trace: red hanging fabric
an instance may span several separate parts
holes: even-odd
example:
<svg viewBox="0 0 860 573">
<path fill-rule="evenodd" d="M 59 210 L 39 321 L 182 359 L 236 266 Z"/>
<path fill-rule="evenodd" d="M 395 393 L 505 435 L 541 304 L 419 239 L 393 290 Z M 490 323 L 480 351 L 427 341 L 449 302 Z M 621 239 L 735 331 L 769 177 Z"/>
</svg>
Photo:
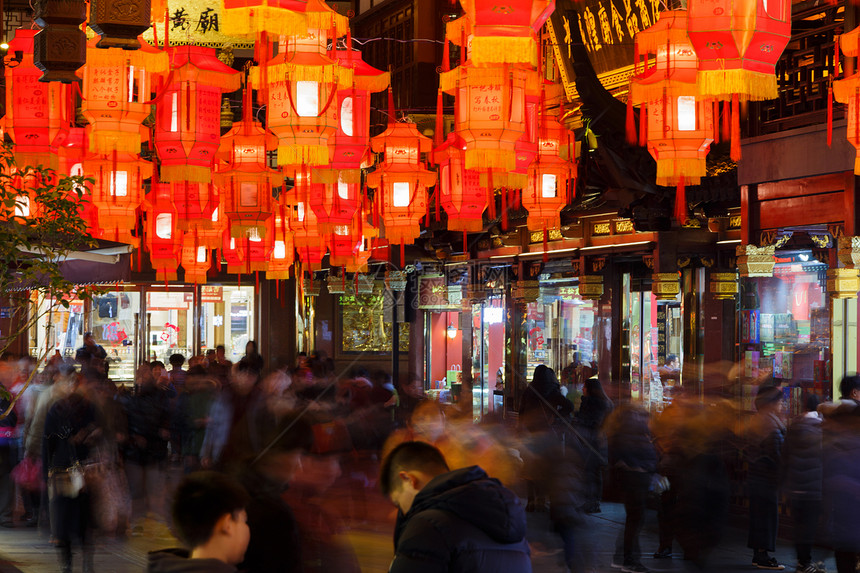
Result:
<svg viewBox="0 0 860 573">
<path fill-rule="evenodd" d="M 731 137 L 730 118 L 731 113 L 730 112 L 729 102 L 723 102 L 722 109 L 723 107 L 722 124 L 722 141 L 729 141 Z"/>
<path fill-rule="evenodd" d="M 739 95 L 736 92 L 732 97 L 732 118 L 731 149 L 730 156 L 732 160 L 736 162 L 741 159 L 740 130 Z"/>
<path fill-rule="evenodd" d="M 685 192 L 685 184 L 684 175 L 682 174 L 679 178 L 677 183 L 674 210 L 674 217 L 682 227 L 686 222 L 687 214 L 687 210 Z"/>
<path fill-rule="evenodd" d="M 719 116 L 719 102 L 716 100 L 714 100 L 712 106 L 713 106 L 714 128 L 713 133 L 714 143 L 717 144 L 720 142 Z"/>
<path fill-rule="evenodd" d="M 546 226 L 544 226 L 543 235 L 543 262 L 548 262 L 548 230 Z"/>
</svg>

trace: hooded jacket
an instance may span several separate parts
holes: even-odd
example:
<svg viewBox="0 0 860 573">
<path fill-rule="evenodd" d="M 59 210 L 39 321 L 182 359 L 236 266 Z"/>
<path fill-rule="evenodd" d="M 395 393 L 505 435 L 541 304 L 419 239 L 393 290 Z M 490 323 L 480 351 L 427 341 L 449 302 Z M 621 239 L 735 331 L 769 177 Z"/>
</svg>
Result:
<svg viewBox="0 0 860 573">
<path fill-rule="evenodd" d="M 216 559 L 191 559 L 188 551 L 184 549 L 167 549 L 148 553 L 148 562 L 147 573 L 234 573 L 238 570 L 233 566 Z"/>
<path fill-rule="evenodd" d="M 528 544 L 525 539 L 527 527 L 524 509 L 515 494 L 501 485 L 499 481 L 491 478 L 477 465 L 436 476 L 417 494 L 409 511 L 399 515 L 394 534 L 395 555 L 389 573 L 484 572 L 531 573 L 531 566 Z"/>
</svg>

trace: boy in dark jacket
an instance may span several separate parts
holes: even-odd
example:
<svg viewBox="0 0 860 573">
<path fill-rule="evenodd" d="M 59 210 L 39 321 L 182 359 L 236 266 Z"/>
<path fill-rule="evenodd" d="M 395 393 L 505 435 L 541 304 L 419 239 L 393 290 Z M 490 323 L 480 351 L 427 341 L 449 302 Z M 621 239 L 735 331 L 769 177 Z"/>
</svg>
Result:
<svg viewBox="0 0 860 573">
<path fill-rule="evenodd" d="M 812 562 L 812 546 L 815 541 L 822 503 L 823 464 L 822 451 L 822 417 L 817 411 L 819 400 L 816 395 L 811 394 L 806 397 L 804 414 L 793 421 L 787 430 L 784 451 L 784 463 L 785 487 L 791 506 L 791 510 L 795 525 L 795 543 L 798 563 L 796 569 L 797 573 L 823 573 L 823 567 Z"/>
<path fill-rule="evenodd" d="M 383 463 L 380 475 L 381 490 L 399 509 L 394 537 L 395 557 L 389 569 L 390 573 L 482 572 L 531 573 L 531 564 L 525 535 L 527 527 L 524 509 L 516 496 L 477 466 L 450 471 L 441 453 L 433 446 L 419 442 L 406 442 L 394 448 Z"/>
<path fill-rule="evenodd" d="M 151 552 L 149 556 L 148 573 L 236 573 L 236 564 L 242 561 L 250 539 L 250 534 L 245 508 L 250 500 L 248 494 L 236 480 L 220 473 L 207 471 L 189 474 L 178 487 L 173 504 L 173 518 L 179 537 L 191 550 L 173 549 Z"/>
</svg>

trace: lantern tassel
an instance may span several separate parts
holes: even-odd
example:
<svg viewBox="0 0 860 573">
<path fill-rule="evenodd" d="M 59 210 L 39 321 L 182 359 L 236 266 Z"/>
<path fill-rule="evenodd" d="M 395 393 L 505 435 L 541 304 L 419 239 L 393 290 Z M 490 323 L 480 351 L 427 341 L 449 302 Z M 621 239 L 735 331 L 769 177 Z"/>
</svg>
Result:
<svg viewBox="0 0 860 573">
<path fill-rule="evenodd" d="M 741 159 L 740 130 L 739 98 L 737 93 L 734 93 L 732 97 L 732 120 L 731 149 L 730 156 L 732 160 L 736 162 Z"/>
<path fill-rule="evenodd" d="M 503 231 L 507 231 L 508 225 L 507 201 L 508 195 L 508 190 L 503 187 L 501 194 L 501 212 L 502 210 L 501 226 Z"/>
<path fill-rule="evenodd" d="M 719 101 L 714 99 L 712 106 L 713 106 L 714 128 L 713 130 L 714 144 L 718 144 L 720 141 L 719 116 Z"/>
<path fill-rule="evenodd" d="M 255 270 L 254 272 L 255 276 L 255 292 L 259 294 L 260 286 L 259 275 L 259 271 Z"/>
<path fill-rule="evenodd" d="M 833 114 L 833 92 L 832 77 L 828 83 L 827 110 L 827 120 L 826 141 L 829 148 L 832 146 Z"/>
<path fill-rule="evenodd" d="M 685 179 L 683 174 L 681 174 L 677 183 L 674 210 L 674 217 L 682 227 L 686 223 L 687 213 L 685 190 Z"/>
<path fill-rule="evenodd" d="M 492 172 L 492 168 L 487 171 L 488 186 L 487 184 L 487 197 L 489 210 L 488 215 L 490 220 L 495 220 L 496 216 L 496 212 L 495 191 L 493 183 Z"/>
<path fill-rule="evenodd" d="M 647 130 L 648 112 L 647 105 L 643 105 L 640 109 L 639 132 L 639 146 L 644 148 L 647 144 Z"/>
<path fill-rule="evenodd" d="M 543 255 L 542 259 L 545 264 L 548 260 L 548 230 L 545 223 L 543 231 Z"/>
<path fill-rule="evenodd" d="M 626 108 L 626 128 L 625 130 L 627 143 L 632 146 L 636 146 L 636 129 L 634 116 L 633 103 L 630 90 L 628 93 Z"/>
<path fill-rule="evenodd" d="M 722 108 L 723 108 L 722 123 L 722 141 L 729 141 L 731 136 L 730 121 L 730 115 L 729 102 L 724 102 Z"/>
</svg>

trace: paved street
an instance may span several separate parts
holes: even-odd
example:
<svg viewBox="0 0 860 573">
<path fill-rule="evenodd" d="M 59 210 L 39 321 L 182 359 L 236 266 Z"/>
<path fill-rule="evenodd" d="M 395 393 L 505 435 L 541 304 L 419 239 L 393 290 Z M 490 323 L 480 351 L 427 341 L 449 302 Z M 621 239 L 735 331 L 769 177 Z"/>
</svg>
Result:
<svg viewBox="0 0 860 573">
<path fill-rule="evenodd" d="M 46 537 L 34 529 L 0 529 L 0 573 L 44 573 L 58 570 L 55 554 Z M 123 540 L 99 540 L 96 558 L 96 572 L 101 573 L 129 573 L 145 571 L 146 553 L 153 549 L 175 546 L 175 541 L 165 527 L 148 523 L 147 535 Z M 375 525 L 367 521 L 347 531 L 347 536 L 365 573 L 386 572 L 391 554 L 391 523 L 383 521 Z M 595 572 L 608 572 L 616 536 L 623 526 L 624 509 L 620 504 L 603 503 L 603 513 L 588 517 L 587 538 L 583 540 L 595 555 Z M 530 540 L 534 572 L 562 572 L 562 553 L 559 537 L 549 530 L 548 513 L 529 513 Z M 750 564 L 751 553 L 746 547 L 746 532 L 740 528 L 735 527 L 727 529 L 725 543 L 716 551 L 710 571 L 752 571 Z M 697 570 L 692 563 L 682 560 L 677 544 L 675 558 L 670 560 L 654 560 L 650 556 L 657 546 L 656 515 L 649 511 L 648 521 L 642 535 L 643 563 L 655 572 L 692 572 Z M 793 547 L 783 539 L 775 555 L 786 566 L 786 571 L 794 571 Z M 831 556 L 825 562 L 829 571 L 836 570 Z M 814 555 L 819 559 L 825 554 L 819 549 Z M 79 559 L 75 564 L 75 572 L 80 570 Z"/>
</svg>

